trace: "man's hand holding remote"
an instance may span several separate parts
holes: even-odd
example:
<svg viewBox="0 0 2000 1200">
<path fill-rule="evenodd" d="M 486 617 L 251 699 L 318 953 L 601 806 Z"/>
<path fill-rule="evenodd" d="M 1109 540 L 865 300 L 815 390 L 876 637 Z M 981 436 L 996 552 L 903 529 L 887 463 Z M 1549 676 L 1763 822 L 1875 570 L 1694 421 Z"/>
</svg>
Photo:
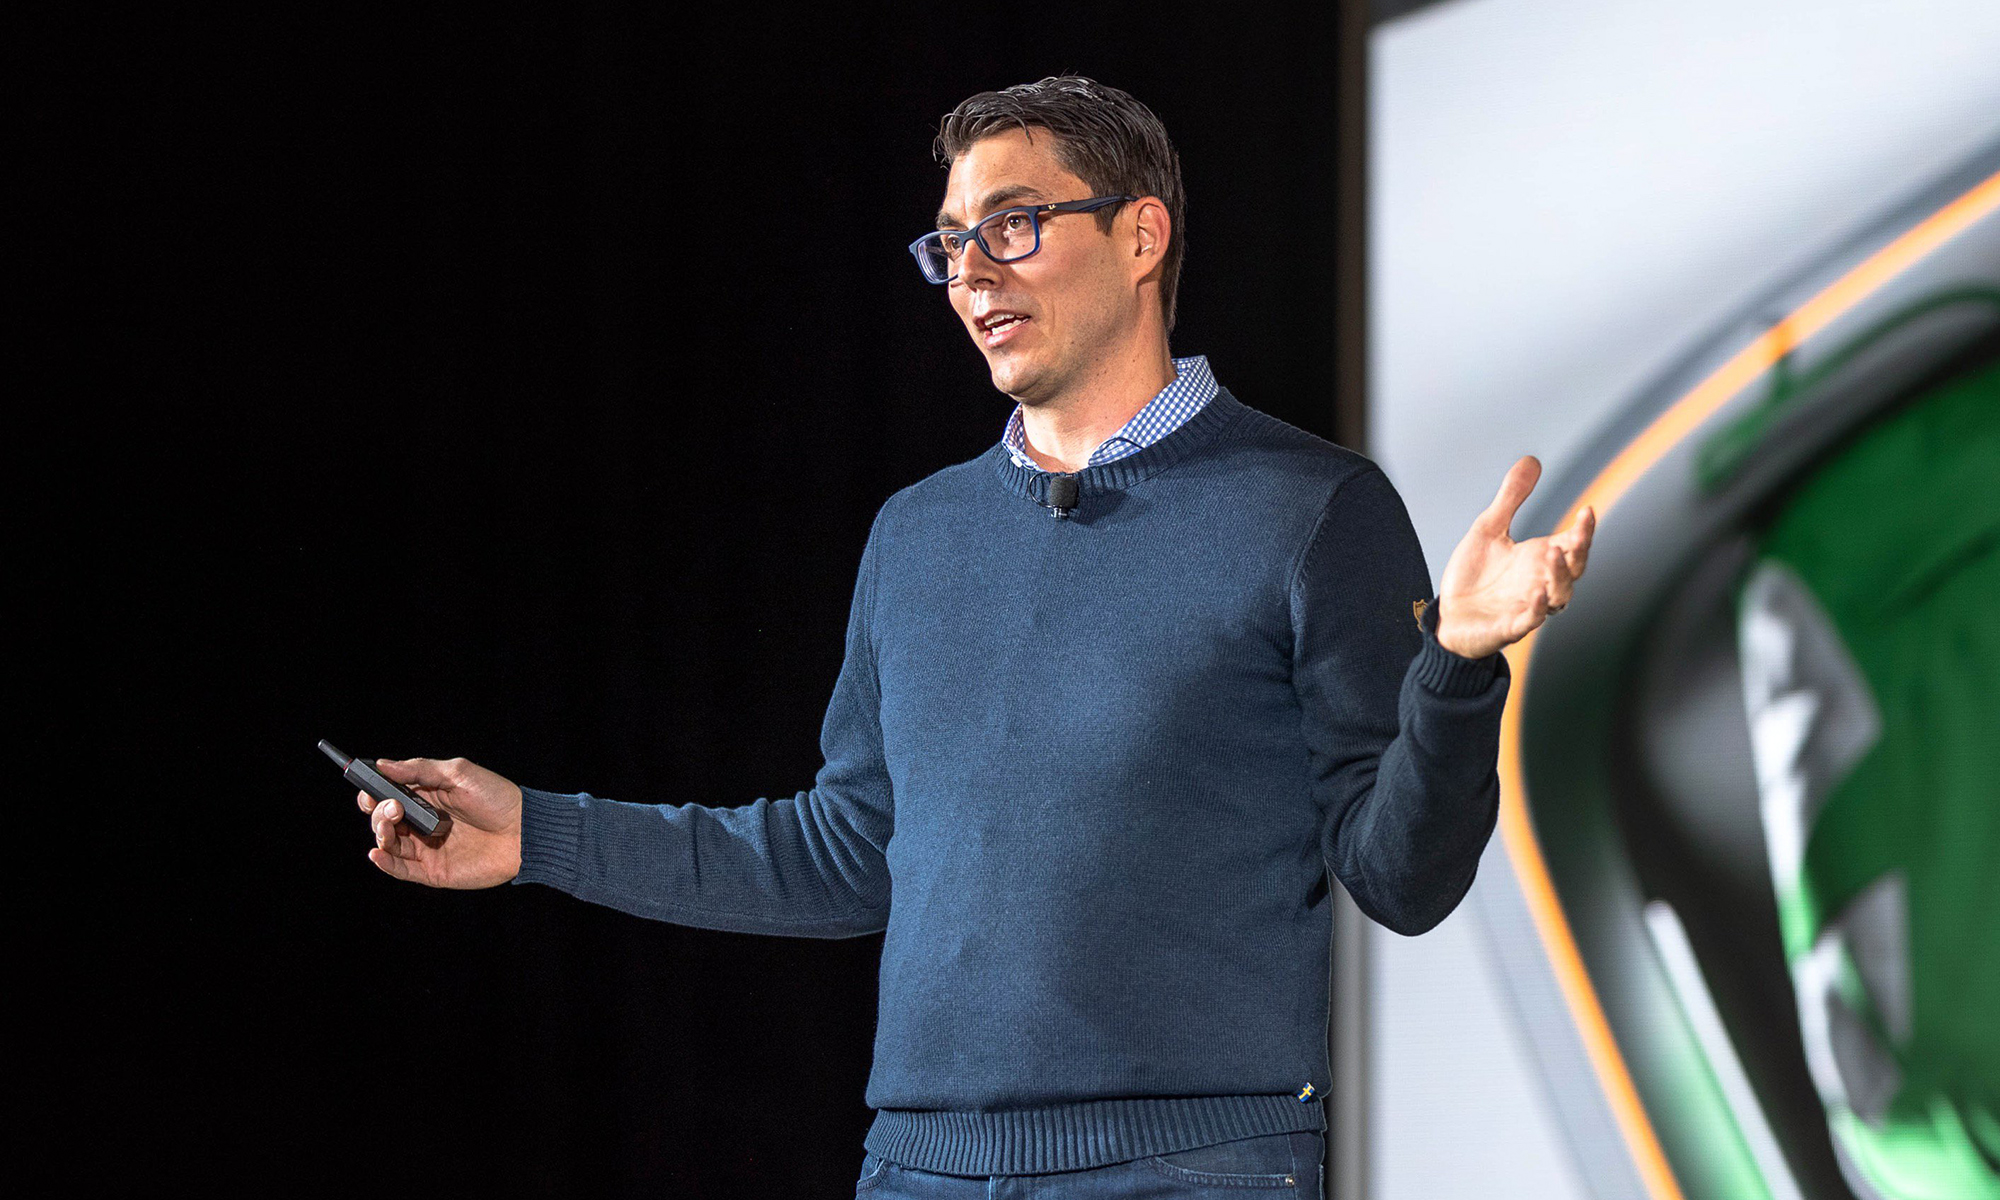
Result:
<svg viewBox="0 0 2000 1200">
<path fill-rule="evenodd" d="M 401 824 L 401 805 L 395 800 L 378 802 L 364 791 L 357 794 L 359 808 L 370 815 L 377 846 L 368 852 L 370 861 L 391 876 L 436 887 L 471 889 L 496 886 L 510 881 L 520 872 L 522 792 L 516 784 L 463 758 L 440 760 L 417 758 L 402 760 L 375 760 L 379 774 L 415 793 L 444 817 L 435 835 L 424 836 Z"/>
</svg>

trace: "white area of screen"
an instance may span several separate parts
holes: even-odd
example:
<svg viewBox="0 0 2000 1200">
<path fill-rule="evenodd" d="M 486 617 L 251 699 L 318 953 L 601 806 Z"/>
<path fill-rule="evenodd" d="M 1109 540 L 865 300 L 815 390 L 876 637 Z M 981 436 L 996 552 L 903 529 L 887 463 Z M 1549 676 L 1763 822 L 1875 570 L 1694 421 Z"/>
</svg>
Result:
<svg viewBox="0 0 2000 1200">
<path fill-rule="evenodd" d="M 1437 582 L 1456 543 L 1517 456 L 1533 453 L 1553 471 L 1599 423 L 1697 338 L 1775 281 L 2000 133 L 2000 4 L 1990 0 L 1704 0 L 1451 0 L 1379 28 L 1371 41 L 1371 443 L 1368 449 L 1405 497 Z M 1564 1143 L 1468 901 L 1439 928 L 1415 940 L 1373 929 L 1372 1200 L 1509 1195 L 1581 1200 L 1588 1194 Z M 1617 537 L 1615 514 L 1597 536 Z"/>
</svg>

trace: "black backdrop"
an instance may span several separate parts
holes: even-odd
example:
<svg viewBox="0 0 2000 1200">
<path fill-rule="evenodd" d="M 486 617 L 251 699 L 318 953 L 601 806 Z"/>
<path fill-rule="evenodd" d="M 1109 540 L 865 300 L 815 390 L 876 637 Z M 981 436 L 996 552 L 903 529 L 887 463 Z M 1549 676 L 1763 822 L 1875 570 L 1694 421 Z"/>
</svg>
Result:
<svg viewBox="0 0 2000 1200">
<path fill-rule="evenodd" d="M 1190 202 L 1176 354 L 1202 353 L 1244 401 L 1331 438 L 1333 21 L 1327 5 L 1196 16 L 1167 9 L 884 5 L 751 20 L 742 12 L 594 19 L 496 7 L 474 20 L 239 14 L 90 32 L 61 57 L 64 81 L 29 113 L 42 143 L 75 139 L 85 150 L 32 182 L 76 236 L 56 244 L 63 283 L 26 328 L 80 334 L 51 394 L 67 451 L 25 507 L 31 548 L 68 563 L 44 589 L 61 611 L 38 639 L 64 651 L 29 734 L 53 749 L 34 786 L 90 791 L 90 839 L 61 834 L 50 885 L 81 898 L 65 1012 L 83 1019 L 54 1046 L 64 1123 L 112 1128 L 84 1169 L 452 1194 L 847 1195 L 861 1160 L 880 939 L 763 938 L 645 922 L 533 886 L 448 894 L 392 881 L 366 862 L 367 825 L 316 739 L 370 756 L 466 756 L 523 783 L 626 800 L 730 806 L 810 787 L 859 555 L 875 508 L 896 489 L 989 447 L 1009 409 L 937 288 L 922 282 L 903 246 L 926 227 L 945 184 L 929 148 L 940 116 L 969 93 L 1071 71 L 1127 88 L 1161 114 L 1181 153 Z"/>
</svg>

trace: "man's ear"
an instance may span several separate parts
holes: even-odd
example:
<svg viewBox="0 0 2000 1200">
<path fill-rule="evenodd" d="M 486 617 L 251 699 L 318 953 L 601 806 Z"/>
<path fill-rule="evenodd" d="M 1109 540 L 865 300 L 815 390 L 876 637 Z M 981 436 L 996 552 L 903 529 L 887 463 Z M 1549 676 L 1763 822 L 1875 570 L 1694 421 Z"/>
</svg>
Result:
<svg viewBox="0 0 2000 1200">
<path fill-rule="evenodd" d="M 1139 278 L 1151 272 L 1163 261 L 1171 230 L 1171 221 L 1164 203 L 1158 197 L 1146 196 L 1135 202 L 1135 258 L 1143 260 Z"/>
</svg>

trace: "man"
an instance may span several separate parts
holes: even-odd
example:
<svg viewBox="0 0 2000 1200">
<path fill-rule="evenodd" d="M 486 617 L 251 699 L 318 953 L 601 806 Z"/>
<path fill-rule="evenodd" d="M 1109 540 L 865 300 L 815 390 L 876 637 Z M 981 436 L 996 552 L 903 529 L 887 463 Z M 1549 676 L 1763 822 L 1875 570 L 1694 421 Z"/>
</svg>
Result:
<svg viewBox="0 0 2000 1200">
<path fill-rule="evenodd" d="M 1374 463 L 1247 406 L 1216 384 L 1204 358 L 1171 358 L 1183 204 L 1177 157 L 1155 115 L 1123 91 L 1067 76 L 973 96 L 945 119 L 937 148 L 950 170 L 937 230 L 911 245 L 919 266 L 945 293 L 1015 408 L 994 447 L 901 490 L 880 508 L 864 551 L 813 789 L 736 808 L 628 804 L 521 788 L 464 760 L 383 762 L 452 819 L 433 839 L 397 826 L 396 804 L 372 805 L 376 864 L 396 877 L 456 888 L 534 881 L 644 916 L 715 929 L 840 938 L 886 929 L 861 1189 L 885 1196 L 962 1195 L 973 1179 L 1035 1174 L 1037 1196 L 1191 1195 L 1216 1185 L 1317 1188 L 1323 1147 L 1331 868 L 1369 916 L 1406 935 L 1430 929 L 1463 898 L 1497 815 L 1497 730 L 1510 675 L 1501 650 L 1569 601 L 1595 525 L 1587 509 L 1563 536 L 1513 543 L 1506 529 L 1540 469 L 1523 457 L 1453 555 L 1437 597 L 1401 498 Z"/>
</svg>

